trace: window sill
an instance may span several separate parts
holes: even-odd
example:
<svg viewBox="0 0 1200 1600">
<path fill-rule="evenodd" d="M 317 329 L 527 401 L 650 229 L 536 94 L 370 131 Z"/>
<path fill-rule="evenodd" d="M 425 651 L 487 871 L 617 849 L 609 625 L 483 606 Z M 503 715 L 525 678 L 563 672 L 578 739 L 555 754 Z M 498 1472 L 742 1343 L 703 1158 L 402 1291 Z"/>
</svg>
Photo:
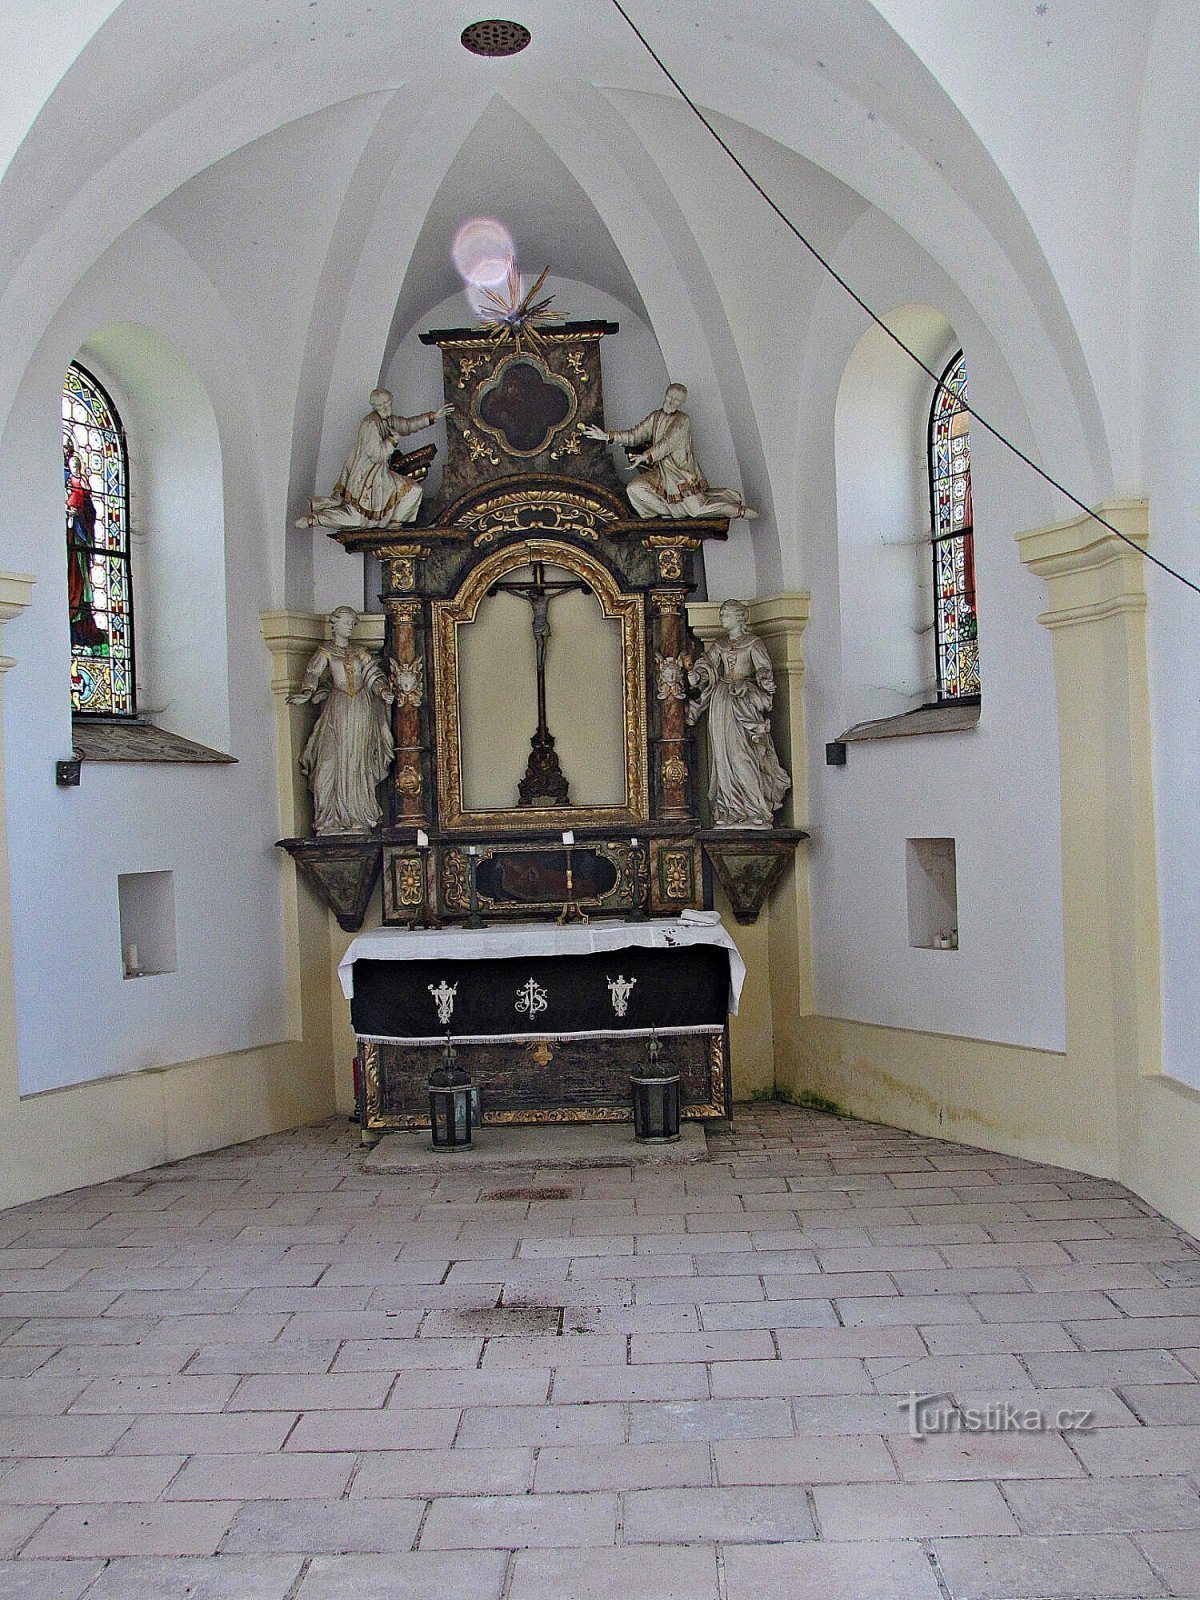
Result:
<svg viewBox="0 0 1200 1600">
<path fill-rule="evenodd" d="M 76 756 L 86 761 L 109 762 L 215 764 L 234 764 L 238 759 L 147 723 L 75 718 L 72 723 L 72 740 Z"/>
<path fill-rule="evenodd" d="M 972 730 L 978 725 L 981 707 L 978 701 L 968 702 L 948 702 L 924 706 L 903 714 L 858 723 L 839 735 L 839 742 L 848 743 L 879 739 Z"/>
</svg>

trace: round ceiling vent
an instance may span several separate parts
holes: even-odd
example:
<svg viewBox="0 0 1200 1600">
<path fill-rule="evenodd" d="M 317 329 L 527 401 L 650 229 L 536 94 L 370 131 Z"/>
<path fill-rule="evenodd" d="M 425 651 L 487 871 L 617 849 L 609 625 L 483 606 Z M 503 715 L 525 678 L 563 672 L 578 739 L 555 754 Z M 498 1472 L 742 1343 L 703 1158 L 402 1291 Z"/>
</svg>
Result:
<svg viewBox="0 0 1200 1600">
<path fill-rule="evenodd" d="M 479 55 L 493 57 L 514 55 L 527 47 L 531 41 L 530 31 L 524 26 L 516 22 L 500 19 L 489 19 L 476 22 L 466 27 L 461 34 L 461 42 L 467 50 Z"/>
</svg>

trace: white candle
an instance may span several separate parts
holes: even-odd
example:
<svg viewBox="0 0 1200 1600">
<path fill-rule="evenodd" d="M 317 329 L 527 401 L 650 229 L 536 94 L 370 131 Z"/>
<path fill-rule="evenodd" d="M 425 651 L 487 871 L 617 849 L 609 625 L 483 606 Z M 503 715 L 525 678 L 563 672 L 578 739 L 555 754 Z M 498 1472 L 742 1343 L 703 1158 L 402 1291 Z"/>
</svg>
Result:
<svg viewBox="0 0 1200 1600">
<path fill-rule="evenodd" d="M 477 847 L 472 844 L 468 846 L 468 852 L 469 856 L 474 857 L 477 855 Z"/>
<path fill-rule="evenodd" d="M 570 830 L 562 832 L 562 843 L 569 846 L 574 844 L 574 833 Z"/>
<path fill-rule="evenodd" d="M 638 840 L 636 836 L 630 838 L 630 844 L 631 848 L 637 848 L 638 844 Z"/>
<path fill-rule="evenodd" d="M 418 848 L 423 849 L 428 848 L 429 844 L 429 835 L 423 830 L 418 828 L 416 832 L 416 843 Z"/>
<path fill-rule="evenodd" d="M 136 943 L 131 942 L 128 948 L 127 965 L 127 970 L 131 972 L 137 970 L 138 966 L 138 948 Z"/>
</svg>

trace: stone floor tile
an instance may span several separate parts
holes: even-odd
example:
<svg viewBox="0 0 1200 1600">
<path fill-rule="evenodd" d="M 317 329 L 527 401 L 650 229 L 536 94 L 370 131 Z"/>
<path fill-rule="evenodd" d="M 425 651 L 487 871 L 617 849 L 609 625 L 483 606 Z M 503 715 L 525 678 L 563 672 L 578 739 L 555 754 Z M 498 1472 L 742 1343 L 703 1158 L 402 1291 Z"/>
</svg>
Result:
<svg viewBox="0 0 1200 1600">
<path fill-rule="evenodd" d="M 629 1492 L 624 1497 L 624 1543 L 660 1544 L 664 1531 L 689 1543 L 719 1542 L 723 1544 L 789 1542 L 817 1537 L 804 1493 L 795 1487 L 707 1487 L 699 1488 L 660 1488 Z"/>
<path fill-rule="evenodd" d="M 588 1366 L 566 1367 L 555 1374 L 553 1396 L 555 1404 L 603 1401 L 671 1401 L 707 1399 L 709 1395 L 708 1373 L 703 1365 L 646 1364 L 641 1366 Z"/>
<path fill-rule="evenodd" d="M 1161 1596 L 1165 1590 L 1130 1539 L 1120 1535 L 1068 1535 L 1052 1537 L 1021 1536 L 1004 1538 L 938 1539 L 934 1547 L 953 1600 L 1008 1600 L 1015 1596 L 1029 1596 L 1041 1600 L 1076 1600 L 1082 1594 L 1097 1600 L 1101 1597 Z"/>
<path fill-rule="evenodd" d="M 300 1500 L 336 1498 L 344 1492 L 349 1483 L 357 1458 L 353 1453 L 285 1452 L 265 1455 L 198 1455 L 191 1458 L 165 1492 L 165 1500 L 211 1500 L 219 1497 L 241 1500 Z"/>
<path fill-rule="evenodd" d="M 121 1456 L 243 1453 L 264 1454 L 280 1449 L 297 1419 L 295 1413 L 248 1413 L 226 1414 L 199 1413 L 143 1416 L 134 1420 L 116 1446 L 114 1453 Z"/>
<path fill-rule="evenodd" d="M 782 1300 L 811 1298 L 824 1301 L 874 1297 L 897 1297 L 899 1292 L 890 1276 L 882 1272 L 865 1273 L 821 1273 L 813 1275 L 778 1275 L 764 1279 L 764 1285 L 768 1298 Z"/>
<path fill-rule="evenodd" d="M 1200 1532 L 1174 1532 L 1170 1533 L 1152 1533 L 1139 1537 L 1136 1542 L 1144 1554 L 1169 1587 L 1170 1594 L 1190 1600 L 1200 1593 Z"/>
<path fill-rule="evenodd" d="M 351 1496 L 372 1499 L 415 1497 L 426 1499 L 450 1495 L 477 1495 L 482 1493 L 521 1494 L 533 1485 L 535 1459 L 542 1462 L 551 1451 L 543 1449 L 537 1458 L 532 1448 L 480 1448 L 458 1447 L 451 1449 L 415 1449 L 391 1451 L 375 1451 L 363 1456 L 351 1488 Z M 612 1447 L 605 1447 L 601 1452 L 607 1459 L 612 1453 Z"/>
<path fill-rule="evenodd" d="M 750 1399 L 683 1402 L 646 1402 L 630 1407 L 629 1442 L 648 1443 L 672 1440 L 712 1440 L 738 1438 L 772 1438 L 791 1435 L 793 1414 L 785 1399 Z"/>
<path fill-rule="evenodd" d="M 881 1436 L 856 1434 L 843 1436 L 807 1436 L 758 1440 L 726 1440 L 715 1443 L 713 1451 L 718 1482 L 723 1485 L 756 1485 L 838 1483 L 857 1483 L 894 1480 L 897 1471 Z"/>
<path fill-rule="evenodd" d="M 723 1303 L 706 1302 L 702 1308 L 704 1332 L 757 1328 L 779 1329 L 788 1328 L 839 1328 L 837 1316 L 830 1300 L 814 1299 L 781 1300 L 768 1299 L 761 1301 Z"/>
<path fill-rule="evenodd" d="M 130 1558 L 110 1562 L 87 1594 L 87 1600 L 283 1600 L 291 1594 L 302 1565 L 297 1556 L 273 1557 L 218 1556 L 207 1558 Z"/>
<path fill-rule="evenodd" d="M 974 1267 L 960 1266 L 897 1272 L 890 1275 L 903 1295 L 935 1295 L 946 1294 L 969 1295 L 984 1293 L 1027 1293 L 1028 1285 L 1022 1273 L 1014 1267 L 983 1266 Z"/>
<path fill-rule="evenodd" d="M 1060 1435 L 1050 1432 L 962 1432 L 915 1439 L 906 1434 L 893 1436 L 888 1440 L 901 1477 L 907 1481 L 946 1481 L 982 1479 L 1082 1477 L 1080 1463 Z M 1129 1429 L 1106 1430 L 1123 1436 Z M 1089 1436 L 1080 1436 L 1082 1445 L 1092 1442 Z"/>
<path fill-rule="evenodd" d="M 294 1373 L 253 1375 L 242 1378 L 225 1408 L 230 1412 L 308 1412 L 324 1410 L 354 1409 L 361 1410 L 384 1405 L 393 1381 L 392 1374 L 385 1372 L 305 1374 Z"/>
<path fill-rule="evenodd" d="M 972 1303 L 984 1322 L 1006 1323 L 1029 1320 L 1033 1321 L 1111 1318 L 1119 1315 L 1116 1305 L 1106 1294 L 1085 1290 L 1054 1292 L 1030 1292 L 1023 1294 L 980 1294 L 972 1297 Z"/>
<path fill-rule="evenodd" d="M 439 1408 L 408 1411 L 398 1407 L 372 1410 L 335 1410 L 307 1413 L 301 1417 L 287 1437 L 286 1450 L 291 1451 L 336 1451 L 394 1450 L 415 1447 L 445 1447 L 453 1442 L 461 1414 L 458 1410 Z M 286 1416 L 286 1413 L 246 1413 L 247 1416 Z"/>
<path fill-rule="evenodd" d="M 910 1542 L 881 1541 L 868 1543 L 810 1543 L 794 1545 L 734 1546 L 725 1554 L 726 1600 L 831 1600 L 941 1600 L 941 1591 L 930 1565 L 920 1547 Z"/>
<path fill-rule="evenodd" d="M 936 1536 L 1001 1535 L 1018 1533 L 1018 1525 L 997 1485 L 985 1482 L 936 1483 L 894 1483 L 826 1484 L 814 1488 L 815 1507 L 822 1538 L 831 1541 L 928 1538 Z"/>
<path fill-rule="evenodd" d="M 131 1419 L 127 1417 L 96 1416 L 92 1417 L 63 1416 L 56 1417 L 0 1418 L 0 1461 L 33 1457 L 99 1456 L 107 1454 L 130 1429 Z"/>
<path fill-rule="evenodd" d="M 338 1499 L 257 1500 L 241 1507 L 221 1545 L 222 1553 L 259 1554 L 299 1553 L 303 1555 L 326 1554 L 408 1552 L 413 1544 L 426 1506 L 421 1499 Z"/>
<path fill-rule="evenodd" d="M 457 1442 L 465 1446 L 481 1446 L 621 1443 L 625 1436 L 625 1413 L 620 1404 L 598 1403 L 511 1407 L 475 1407 L 464 1411 Z"/>
<path fill-rule="evenodd" d="M 851 1326 L 952 1324 L 959 1325 L 979 1320 L 970 1300 L 960 1295 L 925 1295 L 907 1294 L 889 1298 L 881 1297 L 836 1299 L 838 1311 L 844 1325 Z"/>
<path fill-rule="evenodd" d="M 1121 1396 L 1145 1424 L 1158 1425 L 1200 1424 L 1200 1383 L 1189 1385 L 1122 1385 Z"/>
<path fill-rule="evenodd" d="M 1137 1532 L 1192 1529 L 1200 1530 L 1200 1495 L 1191 1481 L 1182 1477 L 1110 1477 L 1051 1481 L 1015 1481 L 1005 1484 L 1005 1493 L 1023 1532 L 1031 1534 Z"/>
<path fill-rule="evenodd" d="M 142 1457 L 128 1456 L 112 1457 L 34 1458 L 14 1463 L 0 1481 L 0 1504 L 33 1505 L 53 1506 L 110 1501 L 132 1502 L 157 1500 L 184 1464 L 183 1455 L 157 1455 Z M 220 1494 L 210 1493 L 203 1498 L 216 1499 Z"/>
<path fill-rule="evenodd" d="M 1159 1475 L 1177 1473 L 1195 1473 L 1200 1462 L 1200 1426 L 1183 1424 L 1176 1426 L 1147 1426 L 1134 1429 L 1110 1429 L 1073 1436 L 1073 1448 L 1089 1473 L 1096 1476 Z"/>
<path fill-rule="evenodd" d="M 1031 1403 L 1050 1429 L 1072 1434 L 1091 1431 L 1096 1428 L 1137 1427 L 1138 1417 L 1113 1389 L 1093 1388 L 1038 1389 L 1034 1394 L 1018 1397 L 997 1394 L 995 1390 L 959 1389 L 954 1395 L 959 1407 L 981 1411 L 1001 1400 L 1017 1398 L 1018 1405 L 1024 1407 Z"/>
<path fill-rule="evenodd" d="M 794 1395 L 870 1393 L 874 1387 L 862 1359 L 808 1358 L 771 1361 L 725 1361 L 712 1363 L 711 1372 L 712 1395 L 716 1399 L 789 1397 Z"/>
<path fill-rule="evenodd" d="M 727 1361 L 772 1360 L 776 1359 L 776 1349 L 770 1334 L 767 1330 L 746 1330 L 742 1331 L 692 1334 L 634 1334 L 630 1341 L 630 1360 L 634 1363 L 677 1363 L 688 1362 L 715 1363 Z"/>
<path fill-rule="evenodd" d="M 957 1393 L 960 1388 L 988 1389 L 996 1393 L 1008 1394 L 1013 1391 L 1033 1391 L 1032 1382 L 1021 1363 L 1012 1355 L 989 1353 L 978 1355 L 954 1356 L 928 1356 L 923 1359 L 887 1356 L 866 1358 L 865 1366 L 879 1393 L 900 1394 L 912 1392 L 926 1394 Z"/>
<path fill-rule="evenodd" d="M 533 1487 L 540 1492 L 555 1492 L 610 1489 L 623 1490 L 664 1487 L 701 1487 L 710 1484 L 712 1470 L 708 1445 L 696 1441 L 600 1447 L 544 1447 L 539 1453 Z"/>
<path fill-rule="evenodd" d="M 0 1563 L 17 1556 L 33 1534 L 52 1512 L 47 1504 L 32 1503 L 9 1504 L 4 1502 L 5 1497 L 0 1492 Z"/>
<path fill-rule="evenodd" d="M 45 1521 L 23 1550 L 24 1557 L 114 1557 L 140 1555 L 214 1555 L 239 1508 L 236 1502 L 213 1502 L 124 1504 L 115 1502 L 74 1505 L 57 1510 Z"/>
<path fill-rule="evenodd" d="M 620 1595 L 621 1600 L 718 1600 L 717 1556 L 711 1546 L 658 1544 L 607 1550 L 589 1550 L 584 1561 L 574 1552 L 563 1550 L 530 1550 L 517 1553 L 507 1600 L 606 1600 Z M 302 1593 L 301 1600 L 314 1600 Z"/>
<path fill-rule="evenodd" d="M 7 1600 L 80 1600 L 86 1590 L 104 1571 L 103 1563 L 93 1560 L 21 1561 L 0 1560 L 0 1594 Z M 282 1590 L 262 1600 L 281 1600 Z M 246 1600 L 258 1600 L 249 1595 Z"/>
<path fill-rule="evenodd" d="M 484 1350 L 484 1339 L 420 1338 L 398 1336 L 371 1340 L 348 1339 L 339 1347 L 331 1369 L 334 1373 L 380 1371 L 394 1374 L 411 1369 L 448 1369 L 469 1370 L 477 1367 Z"/>
<path fill-rule="evenodd" d="M 309 1343 L 304 1342 L 241 1344 L 214 1344 L 197 1350 L 187 1361 L 187 1375 L 222 1374 L 248 1375 L 274 1373 L 327 1373 L 340 1349 L 336 1340 Z"/>
<path fill-rule="evenodd" d="M 528 1366 L 543 1368 L 580 1364 L 616 1365 L 625 1361 L 627 1345 L 624 1334 L 566 1334 L 560 1336 L 537 1336 L 513 1335 L 488 1338 L 483 1353 L 482 1365 L 484 1369 L 496 1366 Z"/>
<path fill-rule="evenodd" d="M 1176 1384 L 1190 1382 L 1192 1375 L 1170 1352 L 1160 1349 L 1139 1349 L 1129 1351 L 1113 1350 L 1099 1352 L 1061 1353 L 1032 1353 L 1025 1357 L 1025 1363 L 1037 1386 L 1113 1386 L 1129 1384 Z"/>
<path fill-rule="evenodd" d="M 946 1261 L 936 1248 L 923 1246 L 875 1247 L 820 1250 L 818 1254 L 821 1270 L 830 1273 L 879 1271 L 889 1273 L 925 1269 L 946 1269 Z"/>
<path fill-rule="evenodd" d="M 91 1381 L 70 1407 L 72 1414 L 100 1414 L 113 1413 L 154 1414 L 220 1412 L 230 1399 L 239 1381 L 235 1376 L 174 1376 L 150 1373 L 103 1376 Z"/>
<path fill-rule="evenodd" d="M 27 1378 L 0 1378 L 0 1417 L 55 1415 L 64 1413 L 88 1386 L 85 1379 L 70 1377 L 50 1377 L 34 1376 Z"/>
<path fill-rule="evenodd" d="M 924 1325 L 920 1332 L 931 1353 L 935 1355 L 965 1355 L 999 1352 L 1053 1351 L 1074 1352 L 1079 1347 L 1062 1324 L 1054 1322 L 1025 1322 L 1021 1323 L 970 1323 L 963 1325 Z"/>
<path fill-rule="evenodd" d="M 1070 1322 L 1066 1325 L 1078 1344 L 1086 1351 L 1152 1349 L 1170 1349 L 1174 1346 L 1186 1347 L 1200 1340 L 1200 1317 L 1141 1317 L 1132 1316 L 1114 1320 Z"/>
<path fill-rule="evenodd" d="M 436 1499 L 430 1507 L 421 1531 L 420 1549 L 509 1549 L 565 1547 L 582 1550 L 614 1544 L 617 1520 L 617 1495 L 605 1492 L 576 1493 L 497 1495 Z"/>
<path fill-rule="evenodd" d="M 499 1600 L 509 1559 L 502 1552 L 417 1552 L 412 1554 L 319 1556 L 313 1560 L 298 1591 L 297 1600 L 433 1600 Z"/>
</svg>

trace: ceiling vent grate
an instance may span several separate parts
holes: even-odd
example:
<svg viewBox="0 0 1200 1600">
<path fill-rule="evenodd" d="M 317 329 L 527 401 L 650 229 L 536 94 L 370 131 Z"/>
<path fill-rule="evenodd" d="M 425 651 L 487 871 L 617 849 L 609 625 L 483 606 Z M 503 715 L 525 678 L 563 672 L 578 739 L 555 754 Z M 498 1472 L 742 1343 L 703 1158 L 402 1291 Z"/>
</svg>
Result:
<svg viewBox="0 0 1200 1600">
<path fill-rule="evenodd" d="M 495 57 L 513 55 L 526 48 L 531 41 L 530 31 L 521 24 L 509 20 L 489 19 L 476 22 L 466 27 L 461 34 L 461 42 L 466 49 L 477 55 Z"/>
</svg>

